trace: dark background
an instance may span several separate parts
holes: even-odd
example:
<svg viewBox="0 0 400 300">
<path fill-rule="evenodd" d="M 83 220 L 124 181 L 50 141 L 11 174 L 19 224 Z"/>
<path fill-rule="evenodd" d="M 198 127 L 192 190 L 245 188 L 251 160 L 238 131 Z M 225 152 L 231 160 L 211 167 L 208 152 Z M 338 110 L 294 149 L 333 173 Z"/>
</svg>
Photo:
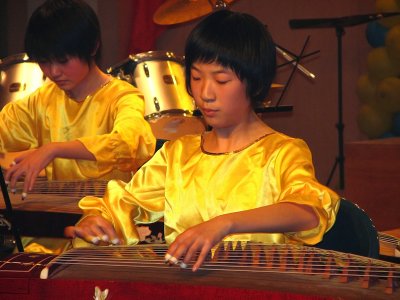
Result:
<svg viewBox="0 0 400 300">
<path fill-rule="evenodd" d="M 305 49 L 306 54 L 317 50 L 319 53 L 299 62 L 317 76 L 315 80 L 311 80 L 299 72 L 295 72 L 281 100 L 281 104 L 294 106 L 292 112 L 263 114 L 263 119 L 276 129 L 290 135 L 302 138 L 308 143 L 313 153 L 317 177 L 322 183 L 326 183 L 338 153 L 338 138 L 336 126 L 338 118 L 337 42 L 335 28 L 293 30 L 289 26 L 289 20 L 294 19 L 321 18 L 332 18 L 373 13 L 375 12 L 375 0 L 367 0 L 237 0 L 232 3 L 229 9 L 252 14 L 266 24 L 278 44 L 295 53 L 300 53 L 308 36 L 309 41 Z M 90 0 L 89 2 L 98 14 L 102 28 L 103 46 L 103 55 L 100 66 L 105 69 L 118 63 L 127 58 L 129 54 L 150 50 L 172 51 L 177 55 L 182 55 L 184 42 L 189 31 L 201 18 L 186 22 L 163 27 L 152 24 L 152 16 L 154 9 L 162 0 L 149 1 L 145 0 L 132 1 L 128 0 Z M 366 39 L 366 24 L 346 28 L 343 38 L 343 95 L 344 143 L 366 139 L 358 128 L 356 120 L 360 105 L 355 90 L 357 79 L 366 71 L 366 58 L 371 48 Z M 30 14 L 43 1 L 39 0 L 0 0 L 0 59 L 23 51 L 23 39 L 25 27 Z M 286 84 L 292 69 L 289 65 L 278 69 L 277 83 Z M 274 104 L 281 96 L 282 89 L 274 89 L 269 98 Z M 339 189 L 337 168 L 330 185 L 331 189 Z M 141 35 L 155 42 L 148 50 L 149 45 L 142 45 Z M 280 64 L 286 62 L 279 55 Z M 156 39 L 157 32 L 161 34 Z"/>
</svg>

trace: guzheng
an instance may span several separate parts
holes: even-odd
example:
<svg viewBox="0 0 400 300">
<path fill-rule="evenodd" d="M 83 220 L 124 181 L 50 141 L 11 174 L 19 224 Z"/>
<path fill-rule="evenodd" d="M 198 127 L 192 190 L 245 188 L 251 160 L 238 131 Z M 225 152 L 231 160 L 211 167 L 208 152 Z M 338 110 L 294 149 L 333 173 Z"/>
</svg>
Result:
<svg viewBox="0 0 400 300">
<path fill-rule="evenodd" d="M 39 177 L 33 189 L 28 195 L 27 199 L 22 200 L 21 196 L 22 192 L 22 182 L 18 182 L 15 193 L 9 193 L 15 216 L 16 224 L 22 235 L 29 236 L 63 237 L 64 227 L 75 224 L 80 218 L 82 213 L 78 206 L 79 200 L 85 196 L 90 195 L 100 197 L 104 195 L 105 189 L 107 184 L 107 180 L 61 181 L 48 181 L 44 177 Z M 380 245 L 380 254 L 389 257 L 400 258 L 400 229 L 379 233 Z M 0 215 L 5 208 L 4 202 L 0 194 Z M 162 224 L 155 224 L 154 232 L 162 231 Z M 52 223 L 52 227 L 47 225 Z"/>
<path fill-rule="evenodd" d="M 197 272 L 191 272 L 190 267 L 183 269 L 178 265 L 170 266 L 164 263 L 167 245 L 110 246 L 72 249 L 59 256 L 21 253 L 15 254 L 0 263 L 0 299 L 129 299 L 238 299 L 400 299 L 400 265 L 364 257 L 311 247 L 290 245 L 275 245 L 224 242 L 214 249 L 207 260 Z"/>
<path fill-rule="evenodd" d="M 396 259 L 400 259 L 400 240 L 398 236 L 400 236 L 400 229 L 395 229 L 395 230 L 383 232 L 379 232 L 380 250 L 380 256 L 395 257 Z"/>
<path fill-rule="evenodd" d="M 34 211 L 39 210 L 49 212 L 80 213 L 81 212 L 77 206 L 78 201 L 83 197 L 88 195 L 102 197 L 104 193 L 107 181 L 101 180 L 86 180 L 78 181 L 74 180 L 68 181 L 48 181 L 45 179 L 38 179 L 32 191 L 28 194 L 26 199 L 21 198 L 23 182 L 18 182 L 14 192 L 9 191 L 9 195 L 14 209 L 20 209 Z"/>
<path fill-rule="evenodd" d="M 16 225 L 19 229 L 22 235 L 33 236 L 62 237 L 63 233 L 64 227 L 75 224 L 79 219 L 82 213 L 78 206 L 79 200 L 85 196 L 89 195 L 103 197 L 107 181 L 103 180 L 67 181 L 48 181 L 43 178 L 41 178 L 36 181 L 34 188 L 24 200 L 21 196 L 23 182 L 18 182 L 15 192 L 9 191 L 9 196 L 13 209 L 14 219 L 17 223 Z M 2 197 L 0 200 L 0 213 L 5 210 L 5 205 Z"/>
</svg>

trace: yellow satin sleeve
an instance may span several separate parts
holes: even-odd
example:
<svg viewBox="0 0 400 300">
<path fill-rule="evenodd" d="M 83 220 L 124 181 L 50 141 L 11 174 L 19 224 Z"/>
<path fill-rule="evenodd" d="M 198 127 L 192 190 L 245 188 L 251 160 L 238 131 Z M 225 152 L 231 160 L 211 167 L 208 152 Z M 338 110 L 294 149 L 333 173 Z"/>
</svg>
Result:
<svg viewBox="0 0 400 300">
<path fill-rule="evenodd" d="M 39 147 L 47 143 L 78 140 L 95 156 L 96 161 L 76 160 L 56 158 L 46 169 L 47 178 L 55 180 L 98 178 L 106 179 L 119 178 L 128 181 L 131 177 L 131 173 L 149 159 L 154 152 L 155 146 L 155 138 L 148 123 L 144 118 L 144 100 L 138 90 L 128 83 L 114 78 L 107 84 L 81 102 L 77 102 L 71 99 L 52 82 L 48 82 L 26 98 L 8 103 L 0 113 L 0 152 L 11 151 L 19 151 Z"/>
<path fill-rule="evenodd" d="M 148 223 L 163 218 L 165 226 L 165 238 L 169 244 L 177 236 L 188 228 L 222 214 L 231 213 L 283 202 L 291 202 L 312 206 L 320 219 L 318 227 L 304 232 L 277 234 L 249 234 L 231 235 L 225 240 L 248 240 L 269 243 L 297 243 L 314 244 L 319 242 L 324 234 L 334 223 L 339 203 L 339 196 L 331 190 L 316 181 L 309 148 L 302 140 L 294 139 L 279 133 L 275 133 L 265 137 L 242 150 L 234 153 L 214 154 L 207 153 L 201 150 L 201 136 L 197 135 L 183 137 L 175 141 L 168 142 L 139 170 L 127 185 L 112 180 L 103 199 L 88 197 L 83 198 L 79 204 L 85 215 L 94 214 L 101 214 L 113 223 L 118 232 L 125 238 L 128 244 L 138 242 L 138 236 L 134 225 L 138 223 Z"/>
</svg>

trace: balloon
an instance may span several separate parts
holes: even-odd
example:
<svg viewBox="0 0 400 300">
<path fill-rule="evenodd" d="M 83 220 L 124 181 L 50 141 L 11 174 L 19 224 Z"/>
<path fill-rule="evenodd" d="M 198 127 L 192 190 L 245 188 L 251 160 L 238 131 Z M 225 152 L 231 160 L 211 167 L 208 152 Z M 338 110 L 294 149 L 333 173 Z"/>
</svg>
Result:
<svg viewBox="0 0 400 300">
<path fill-rule="evenodd" d="M 372 82 L 367 74 L 363 74 L 365 75 L 361 75 L 357 81 L 356 86 L 356 92 L 362 104 L 375 104 L 376 100 L 376 84 Z"/>
<path fill-rule="evenodd" d="M 396 77 L 387 77 L 379 82 L 376 89 L 377 93 L 376 104 L 379 105 L 380 109 L 390 113 L 400 112 L 400 79 Z"/>
<path fill-rule="evenodd" d="M 375 5 L 377 13 L 378 12 L 399 12 L 400 10 L 400 6 L 397 0 L 376 0 L 376 5 Z M 385 27 L 390 28 L 400 23 L 400 16 L 392 16 L 394 17 L 390 17 L 379 19 L 379 23 Z"/>
<path fill-rule="evenodd" d="M 387 53 L 389 57 L 389 59 L 393 61 L 395 64 L 400 65 L 400 25 L 396 25 L 389 30 L 386 36 L 385 43 L 387 49 Z"/>
<path fill-rule="evenodd" d="M 387 132 L 383 134 L 380 138 L 392 138 L 397 136 L 392 132 Z"/>
<path fill-rule="evenodd" d="M 373 81 L 377 82 L 387 77 L 397 76 L 400 72 L 393 62 L 389 57 L 385 46 L 372 49 L 368 54 L 367 59 L 367 67 L 369 79 Z"/>
<path fill-rule="evenodd" d="M 361 131 L 367 135 L 368 137 L 372 139 L 381 137 L 384 133 L 390 131 L 392 124 L 391 116 L 389 113 L 380 111 L 373 107 L 369 105 L 363 105 L 360 110 L 357 119 L 358 125 Z"/>
<path fill-rule="evenodd" d="M 395 115 L 394 113 L 393 120 L 393 132 L 396 136 L 400 136 L 400 113 L 396 113 Z"/>
<path fill-rule="evenodd" d="M 378 22 L 374 21 L 367 24 L 366 31 L 366 37 L 369 44 L 371 46 L 375 48 L 385 46 L 385 41 L 386 35 L 389 30 Z"/>
</svg>

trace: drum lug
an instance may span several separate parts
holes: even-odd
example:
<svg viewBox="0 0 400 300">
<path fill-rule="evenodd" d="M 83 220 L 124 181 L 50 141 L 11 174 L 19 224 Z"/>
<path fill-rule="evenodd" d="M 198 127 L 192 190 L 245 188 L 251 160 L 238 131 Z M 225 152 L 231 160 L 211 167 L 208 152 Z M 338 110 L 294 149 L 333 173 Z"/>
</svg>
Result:
<svg viewBox="0 0 400 300">
<path fill-rule="evenodd" d="M 155 98 L 154 96 L 153 101 L 156 111 L 160 111 L 160 105 L 158 100 L 156 96 Z"/>
<path fill-rule="evenodd" d="M 150 76 L 148 67 L 146 63 L 144 63 L 143 68 L 145 74 L 148 79 Z"/>
</svg>

